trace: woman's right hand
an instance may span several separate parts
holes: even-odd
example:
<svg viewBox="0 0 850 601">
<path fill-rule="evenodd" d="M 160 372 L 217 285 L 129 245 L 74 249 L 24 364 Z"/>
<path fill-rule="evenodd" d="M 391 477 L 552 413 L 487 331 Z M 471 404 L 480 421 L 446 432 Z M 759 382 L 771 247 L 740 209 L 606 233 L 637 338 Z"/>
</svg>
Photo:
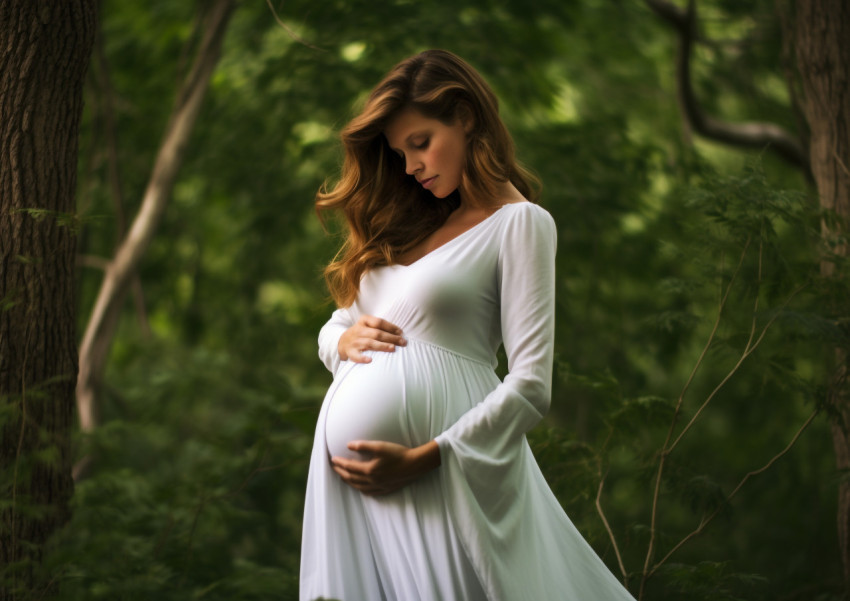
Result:
<svg viewBox="0 0 850 601">
<path fill-rule="evenodd" d="M 366 350 L 372 350 L 388 352 L 393 352 L 396 346 L 403 346 L 407 343 L 402 334 L 402 330 L 397 326 L 385 320 L 369 315 L 362 315 L 355 324 L 345 331 L 341 336 L 338 343 L 339 356 L 343 361 L 348 360 L 358 363 L 370 363 L 372 358 L 362 353 Z"/>
</svg>

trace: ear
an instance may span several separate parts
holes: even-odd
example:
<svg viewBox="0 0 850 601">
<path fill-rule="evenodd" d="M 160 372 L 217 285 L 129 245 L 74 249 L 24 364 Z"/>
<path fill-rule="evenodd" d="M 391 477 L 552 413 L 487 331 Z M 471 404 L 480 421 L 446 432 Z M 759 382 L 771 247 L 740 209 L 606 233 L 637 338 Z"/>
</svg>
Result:
<svg viewBox="0 0 850 601">
<path fill-rule="evenodd" d="M 456 109 L 456 118 L 462 125 L 464 130 L 467 135 L 471 133 L 475 126 L 475 121 L 473 112 L 470 106 L 465 102 L 461 102 Z"/>
</svg>

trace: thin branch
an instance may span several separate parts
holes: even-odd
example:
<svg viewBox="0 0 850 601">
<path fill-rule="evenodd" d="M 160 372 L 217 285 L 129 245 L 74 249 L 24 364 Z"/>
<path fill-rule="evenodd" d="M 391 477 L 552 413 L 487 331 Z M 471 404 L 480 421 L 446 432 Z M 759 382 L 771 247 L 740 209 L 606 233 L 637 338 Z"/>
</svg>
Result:
<svg viewBox="0 0 850 601">
<path fill-rule="evenodd" d="M 720 300 L 716 319 L 709 337 L 688 378 L 677 400 L 676 410 L 674 416 L 674 423 L 671 428 L 675 426 L 675 422 L 680 412 L 686 394 L 704 360 L 705 357 L 713 341 L 720 324 L 724 309 L 734 283 L 740 271 L 749 248 L 752 238 L 748 238 L 741 253 L 738 264 Z"/>
<path fill-rule="evenodd" d="M 761 474 L 769 469 L 780 459 L 787 454 L 796 443 L 802 434 L 819 413 L 820 409 L 815 409 L 795 434 L 785 448 L 774 456 L 763 466 L 746 474 L 721 505 L 717 508 L 708 516 L 703 516 L 697 528 L 685 537 L 676 545 L 656 564 L 653 567 L 647 576 L 647 578 L 651 577 L 674 553 L 690 540 L 701 534 L 704 529 L 737 494 L 750 478 Z"/>
<path fill-rule="evenodd" d="M 810 168 L 808 153 L 800 139 L 795 135 L 776 124 L 767 122 L 753 122 L 731 123 L 707 115 L 702 109 L 693 88 L 691 69 L 692 51 L 696 36 L 697 25 L 695 0 L 689 0 L 687 9 L 683 9 L 666 0 L 644 0 L 646 5 L 659 17 L 671 25 L 678 35 L 679 45 L 676 67 L 676 76 L 679 100 L 687 122 L 695 131 L 706 138 L 738 147 L 760 149 L 769 148 L 789 163 L 809 174 Z"/>
<path fill-rule="evenodd" d="M 758 345 L 768 328 L 773 324 L 773 319 L 768 323 L 755 345 L 753 345 L 757 323 L 757 315 L 759 303 L 759 296 L 758 289 L 761 283 L 761 279 L 763 248 L 762 242 L 759 245 L 758 264 L 757 290 L 755 296 L 753 311 L 753 316 L 748 340 L 736 364 L 717 385 L 708 396 L 673 442 L 667 449 L 668 454 L 674 450 L 682 439 L 716 395 L 737 372 L 745 360 Z"/>
<path fill-rule="evenodd" d="M 296 34 L 289 25 L 286 24 L 279 16 L 271 1 L 272 0 L 266 0 L 266 2 L 275 19 L 279 26 L 285 30 L 290 36 L 296 42 L 314 50 L 325 51 L 325 50 L 314 45 L 308 42 Z"/>
<path fill-rule="evenodd" d="M 757 291 L 753 312 L 754 316 L 751 325 L 749 338 L 736 364 L 713 390 L 692 417 L 672 444 L 665 446 L 659 467 L 658 478 L 656 485 L 656 495 L 660 489 L 660 478 L 663 467 L 663 461 L 678 444 L 716 395 L 739 369 L 744 361 L 758 348 L 767 333 L 774 324 L 780 313 L 778 310 L 765 325 L 756 337 L 756 318 L 759 301 L 759 296 Z M 651 569 L 645 563 L 641 584 L 641 597 L 646 582 L 671 555 L 690 539 L 700 534 L 707 525 L 720 512 L 720 508 L 707 517 L 704 516 L 696 530 L 686 537 L 669 552 Z M 800 429 L 786 448 L 763 467 L 747 474 L 726 500 L 727 503 L 733 498 L 748 479 L 765 471 L 777 460 L 789 451 L 802 432 L 811 422 L 818 411 L 817 409 Z M 791 293 L 784 301 L 780 308 L 786 307 L 791 301 L 805 286 L 800 286 Z M 760 244 L 758 267 L 758 281 L 761 282 L 762 270 L 762 248 Z M 655 518 L 657 511 L 657 496 L 653 501 L 653 518 Z M 650 551 L 654 540 L 654 529 L 650 541 Z"/>
<path fill-rule="evenodd" d="M 673 417 L 665 441 L 659 454 L 659 464 L 656 477 L 651 510 L 650 539 L 644 565 L 638 599 L 642 598 L 649 568 L 655 549 L 655 540 L 657 532 L 657 518 L 662 478 L 667 458 L 670 452 L 670 445 L 683 404 L 685 395 L 703 362 L 706 355 L 713 342 L 720 324 L 724 309 L 734 283 L 740 271 L 747 253 L 751 241 L 748 237 L 743 249 L 737 266 L 719 302 L 717 316 L 711 332 L 678 398 Z"/>
<path fill-rule="evenodd" d="M 624 586 L 628 588 L 628 575 L 614 534 L 607 519 L 601 504 L 601 498 L 607 474 L 601 475 L 595 501 L 595 505 L 597 512 L 600 517 L 607 532 L 613 548 L 623 579 Z"/>
</svg>

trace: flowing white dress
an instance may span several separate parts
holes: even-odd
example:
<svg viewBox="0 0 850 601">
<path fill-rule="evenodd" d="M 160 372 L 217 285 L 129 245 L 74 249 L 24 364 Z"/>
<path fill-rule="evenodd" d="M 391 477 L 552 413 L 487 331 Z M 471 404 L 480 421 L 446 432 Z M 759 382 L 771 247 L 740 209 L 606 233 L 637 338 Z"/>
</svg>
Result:
<svg viewBox="0 0 850 601">
<path fill-rule="evenodd" d="M 550 405 L 553 350 L 556 229 L 550 214 L 536 204 L 522 202 L 505 205 L 480 223 L 410 265 L 377 267 L 364 274 L 355 304 L 336 311 L 319 334 L 319 355 L 334 377 L 318 418 L 305 501 L 300 578 L 300 600 L 329 598 L 345 601 L 546 601 L 600 601 L 633 599 L 574 527 L 545 482 L 524 435 L 543 418 Z M 413 447 L 435 439 L 440 446 L 441 466 L 398 492 L 369 498 L 343 483 L 329 465 L 330 455 L 357 456 L 345 447 L 349 440 L 387 440 Z M 409 344 L 392 352 L 373 352 L 371 363 L 341 362 L 337 350 L 338 337 L 363 314 L 377 315 L 401 327 Z M 509 373 L 501 382 L 494 371 L 499 344 L 505 345 Z"/>
</svg>

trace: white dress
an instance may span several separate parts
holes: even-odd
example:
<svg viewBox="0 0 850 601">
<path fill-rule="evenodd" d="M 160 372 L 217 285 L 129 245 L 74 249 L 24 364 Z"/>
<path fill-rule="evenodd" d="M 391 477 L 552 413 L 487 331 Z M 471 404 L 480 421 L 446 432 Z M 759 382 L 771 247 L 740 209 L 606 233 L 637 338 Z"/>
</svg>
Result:
<svg viewBox="0 0 850 601">
<path fill-rule="evenodd" d="M 485 220 L 408 266 L 396 265 L 371 269 L 362 279 L 357 300 L 351 307 L 337 310 L 319 334 L 319 356 L 335 376 L 318 418 L 306 494 L 300 576 L 300 600 L 387 601 L 600 601 L 633 599 L 571 523 L 546 483 L 524 436 L 549 410 L 553 354 L 555 225 L 550 215 L 536 204 L 522 202 L 503 206 Z M 349 440 L 387 440 L 414 447 L 435 439 L 440 446 L 441 466 L 398 492 L 370 498 L 347 486 L 330 467 L 330 455 L 356 456 L 345 447 Z M 373 352 L 371 363 L 341 362 L 337 350 L 338 337 L 363 314 L 377 315 L 401 327 L 409 344 L 392 352 Z M 505 344 L 509 373 L 501 382 L 495 372 L 498 345 Z"/>
</svg>

